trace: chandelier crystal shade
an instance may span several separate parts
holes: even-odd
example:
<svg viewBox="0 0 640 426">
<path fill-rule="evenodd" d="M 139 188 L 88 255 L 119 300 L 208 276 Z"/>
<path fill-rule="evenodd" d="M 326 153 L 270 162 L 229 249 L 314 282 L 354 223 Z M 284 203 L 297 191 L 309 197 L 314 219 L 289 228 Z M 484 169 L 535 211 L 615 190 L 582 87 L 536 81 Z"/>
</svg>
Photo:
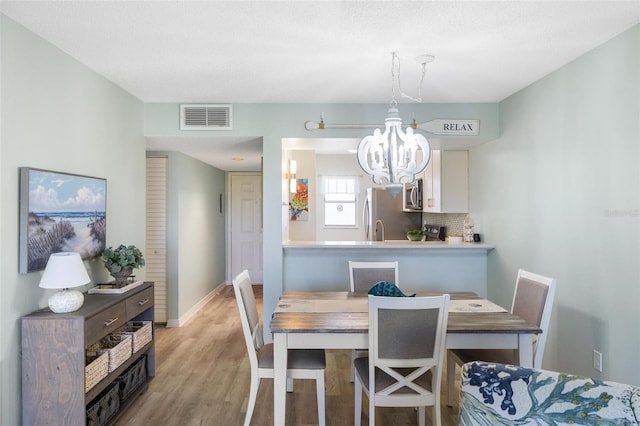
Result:
<svg viewBox="0 0 640 426">
<path fill-rule="evenodd" d="M 416 175 L 425 169 L 430 159 L 430 145 L 426 138 L 418 133 L 414 133 L 413 126 L 408 126 L 404 132 L 402 128 L 402 121 L 398 113 L 397 102 L 395 98 L 396 87 L 404 97 L 408 97 L 401 92 L 399 74 L 399 62 L 397 54 L 392 52 L 392 97 L 385 124 L 384 133 L 379 129 L 375 129 L 372 135 L 364 137 L 358 145 L 357 154 L 358 162 L 363 171 L 372 176 L 373 182 L 384 186 L 394 197 L 402 190 L 403 184 L 414 182 Z M 422 65 L 423 72 L 422 77 L 424 79 L 426 61 Z M 421 101 L 421 95 L 417 100 Z M 396 73 L 398 74 L 396 83 Z"/>
</svg>

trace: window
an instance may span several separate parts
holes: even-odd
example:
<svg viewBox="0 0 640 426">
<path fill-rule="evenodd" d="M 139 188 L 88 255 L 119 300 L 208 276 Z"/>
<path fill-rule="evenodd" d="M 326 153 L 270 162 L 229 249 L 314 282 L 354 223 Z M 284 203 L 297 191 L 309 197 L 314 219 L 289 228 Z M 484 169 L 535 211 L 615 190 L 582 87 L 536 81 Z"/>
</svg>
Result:
<svg viewBox="0 0 640 426">
<path fill-rule="evenodd" d="M 357 223 L 356 214 L 357 206 L 358 178 L 350 176 L 322 176 L 322 190 L 324 205 L 324 227 L 356 227 Z"/>
</svg>

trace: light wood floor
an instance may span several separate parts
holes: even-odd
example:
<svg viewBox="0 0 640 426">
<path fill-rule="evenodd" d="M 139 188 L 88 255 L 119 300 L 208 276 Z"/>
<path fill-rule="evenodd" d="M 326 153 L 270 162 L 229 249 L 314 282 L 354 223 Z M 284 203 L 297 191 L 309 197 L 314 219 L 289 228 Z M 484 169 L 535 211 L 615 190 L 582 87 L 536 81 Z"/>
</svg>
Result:
<svg viewBox="0 0 640 426">
<path fill-rule="evenodd" d="M 150 383 L 148 389 L 117 422 L 115 426 L 161 425 L 174 426 L 206 425 L 225 426 L 242 425 L 245 416 L 250 378 L 250 371 L 245 344 L 232 286 L 227 286 L 185 326 L 180 328 L 156 328 L 156 376 Z M 353 425 L 353 384 L 349 382 L 351 350 L 328 350 L 325 389 L 327 425 Z M 317 425 L 317 412 L 314 380 L 296 380 L 293 394 L 287 394 L 287 425 Z M 272 379 L 262 379 L 251 425 L 272 425 L 273 396 Z M 416 411 L 412 408 L 377 408 L 376 425 L 417 425 Z M 446 382 L 442 388 L 442 426 L 457 426 L 457 408 L 446 407 Z M 367 399 L 363 397 L 362 425 L 368 424 Z M 262 306 L 262 286 L 254 286 L 260 310 Z M 431 409 L 427 407 L 427 425 L 431 424 L 430 415 Z"/>
</svg>

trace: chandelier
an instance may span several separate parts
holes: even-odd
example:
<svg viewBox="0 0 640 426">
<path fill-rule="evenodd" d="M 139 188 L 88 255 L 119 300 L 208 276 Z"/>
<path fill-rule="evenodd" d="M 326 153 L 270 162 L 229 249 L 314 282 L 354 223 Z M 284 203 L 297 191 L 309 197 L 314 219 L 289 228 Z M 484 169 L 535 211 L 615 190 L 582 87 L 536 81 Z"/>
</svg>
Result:
<svg viewBox="0 0 640 426">
<path fill-rule="evenodd" d="M 402 92 L 400 82 L 400 63 L 396 52 L 392 52 L 392 65 L 391 69 L 392 85 L 390 105 L 385 123 L 384 133 L 377 127 L 372 134 L 363 138 L 360 142 L 357 149 L 357 156 L 358 162 L 363 171 L 372 176 L 373 182 L 384 186 L 394 197 L 403 189 L 403 184 L 413 182 L 418 174 L 426 168 L 430 158 L 430 145 L 426 138 L 418 133 L 414 133 L 415 123 L 402 130 L 402 121 L 398 113 L 396 92 L 414 101 L 421 102 L 421 92 L 427 63 L 433 61 L 433 56 L 425 55 L 419 57 L 422 67 L 422 75 L 418 98 L 411 98 Z"/>
</svg>

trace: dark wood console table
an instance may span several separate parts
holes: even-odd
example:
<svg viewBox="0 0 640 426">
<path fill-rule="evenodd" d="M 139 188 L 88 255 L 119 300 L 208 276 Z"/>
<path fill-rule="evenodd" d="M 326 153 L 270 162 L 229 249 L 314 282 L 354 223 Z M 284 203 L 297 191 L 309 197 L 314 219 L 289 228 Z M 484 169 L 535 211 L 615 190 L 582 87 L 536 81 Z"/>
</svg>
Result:
<svg viewBox="0 0 640 426">
<path fill-rule="evenodd" d="M 154 328 L 151 341 L 85 393 L 85 354 L 88 347 L 132 320 L 154 322 L 154 293 L 152 281 L 144 284 L 123 294 L 112 295 L 98 294 L 85 294 L 85 301 L 80 310 L 71 313 L 61 314 L 52 313 L 48 308 L 36 311 L 22 318 L 22 420 L 24 425 L 85 425 L 87 405 L 141 357 L 146 355 L 146 366 L 147 380 L 132 397 L 121 403 L 119 414 L 123 412 L 139 394 L 146 390 L 149 380 L 155 375 Z"/>
</svg>

